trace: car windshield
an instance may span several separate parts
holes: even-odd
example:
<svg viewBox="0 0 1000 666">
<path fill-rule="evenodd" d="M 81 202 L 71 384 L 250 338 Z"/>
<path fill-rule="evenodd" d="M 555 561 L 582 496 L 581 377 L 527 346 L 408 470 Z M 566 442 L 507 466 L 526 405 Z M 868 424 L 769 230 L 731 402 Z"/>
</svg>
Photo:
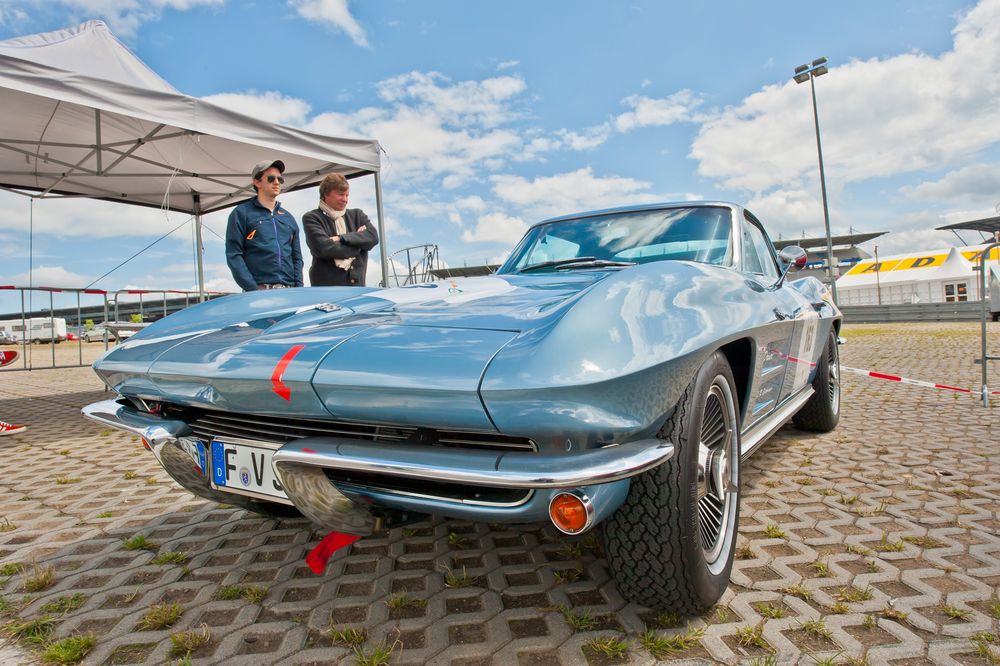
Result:
<svg viewBox="0 0 1000 666">
<path fill-rule="evenodd" d="M 731 214 L 728 208 L 717 206 L 688 207 L 628 212 L 566 220 L 539 225 L 530 229 L 498 273 L 510 273 L 537 269 L 550 271 L 612 266 L 668 260 L 681 260 L 722 265 L 732 264 Z"/>
</svg>

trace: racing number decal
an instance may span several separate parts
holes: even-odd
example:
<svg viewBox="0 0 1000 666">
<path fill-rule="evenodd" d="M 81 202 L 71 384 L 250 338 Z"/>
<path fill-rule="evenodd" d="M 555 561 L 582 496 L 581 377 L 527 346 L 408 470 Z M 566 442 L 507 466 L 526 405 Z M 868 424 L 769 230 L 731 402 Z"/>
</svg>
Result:
<svg viewBox="0 0 1000 666">
<path fill-rule="evenodd" d="M 286 401 L 290 401 L 291 391 L 282 381 L 283 375 L 287 367 L 292 360 L 304 347 L 304 345 L 296 345 L 288 350 L 276 365 L 271 377 L 272 385 L 272 390 Z"/>
</svg>

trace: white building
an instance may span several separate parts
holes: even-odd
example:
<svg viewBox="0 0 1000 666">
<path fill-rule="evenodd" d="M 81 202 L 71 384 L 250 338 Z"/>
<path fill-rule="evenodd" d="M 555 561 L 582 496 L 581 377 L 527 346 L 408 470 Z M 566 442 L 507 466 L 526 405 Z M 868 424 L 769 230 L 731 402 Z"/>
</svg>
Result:
<svg viewBox="0 0 1000 666">
<path fill-rule="evenodd" d="M 838 301 L 842 305 L 860 305 L 980 301 L 978 272 L 972 269 L 978 265 L 982 252 L 981 247 L 967 246 L 926 252 L 908 253 L 863 260 L 857 263 L 837 280 Z M 1000 248 L 994 248 L 987 259 L 987 283 L 996 293 L 1000 288 Z M 991 309 L 1000 309 L 1000 304 L 995 303 Z"/>
</svg>

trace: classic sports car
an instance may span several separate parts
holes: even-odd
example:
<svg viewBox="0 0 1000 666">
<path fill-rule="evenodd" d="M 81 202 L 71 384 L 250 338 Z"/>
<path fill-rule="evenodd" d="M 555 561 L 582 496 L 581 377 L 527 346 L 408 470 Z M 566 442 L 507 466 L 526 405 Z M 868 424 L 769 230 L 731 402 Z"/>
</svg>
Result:
<svg viewBox="0 0 1000 666">
<path fill-rule="evenodd" d="M 175 481 L 199 496 L 265 513 L 290 505 L 322 527 L 355 536 L 431 514 L 502 523 L 549 522 L 566 534 L 579 534 L 600 524 L 608 565 L 623 595 L 646 606 L 686 613 L 703 613 L 728 585 L 738 524 L 741 461 L 790 418 L 803 430 L 828 431 L 837 425 L 840 406 L 838 335 L 841 318 L 822 283 L 813 278 L 786 280 L 789 269 L 806 263 L 801 248 L 786 248 L 779 258 L 758 220 L 741 206 L 725 203 L 675 203 L 600 211 L 552 219 L 531 228 L 495 275 L 387 289 L 309 288 L 253 292 L 205 302 L 150 325 L 97 360 L 93 368 L 120 397 L 83 409 L 92 419 L 138 434 Z"/>
</svg>

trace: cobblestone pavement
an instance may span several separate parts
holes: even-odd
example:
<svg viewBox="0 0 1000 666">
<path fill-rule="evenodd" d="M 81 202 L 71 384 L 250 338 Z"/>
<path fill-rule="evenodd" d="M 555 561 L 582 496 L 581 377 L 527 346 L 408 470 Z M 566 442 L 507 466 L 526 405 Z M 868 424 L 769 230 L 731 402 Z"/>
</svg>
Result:
<svg viewBox="0 0 1000 666">
<path fill-rule="evenodd" d="M 163 663 L 189 656 L 193 664 L 355 664 L 352 639 L 371 664 L 383 649 L 393 664 L 644 664 L 677 659 L 695 663 L 1000 664 L 1000 599 L 1000 404 L 985 409 L 971 396 L 844 374 L 843 419 L 835 432 L 816 436 L 785 426 L 745 465 L 739 547 L 731 584 L 718 606 L 703 617 L 675 618 L 628 604 L 617 594 L 594 537 L 566 540 L 547 530 L 432 520 L 374 535 L 335 555 L 325 575 L 315 576 L 302 561 L 319 537 L 303 519 L 272 520 L 194 498 L 173 484 L 134 437 L 89 423 L 79 415 L 80 406 L 106 397 L 90 369 L 0 373 L 0 418 L 29 424 L 26 434 L 0 439 L 0 611 L 5 634 L 19 633 L 0 653 L 5 664 L 38 660 L 42 645 L 78 634 L 94 637 L 87 664 Z M 842 364 L 977 389 L 978 327 L 970 324 L 845 326 Z M 991 353 L 1000 352 L 1000 325 L 991 324 Z"/>
</svg>

